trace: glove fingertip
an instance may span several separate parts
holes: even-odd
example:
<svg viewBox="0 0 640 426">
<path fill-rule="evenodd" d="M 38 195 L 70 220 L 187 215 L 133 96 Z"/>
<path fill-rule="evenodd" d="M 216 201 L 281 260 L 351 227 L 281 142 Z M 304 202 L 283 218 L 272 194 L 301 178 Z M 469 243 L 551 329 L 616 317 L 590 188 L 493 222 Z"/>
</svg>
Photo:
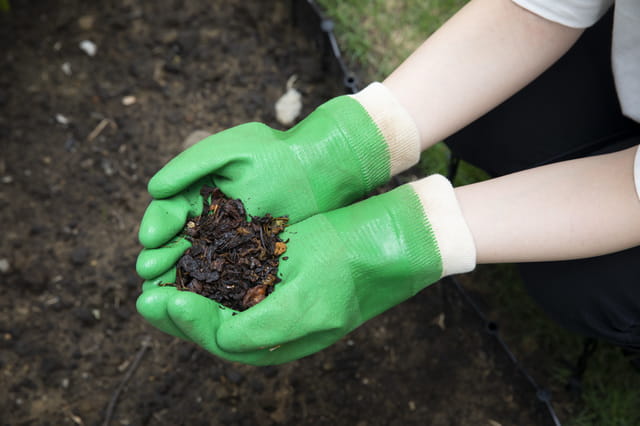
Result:
<svg viewBox="0 0 640 426">
<path fill-rule="evenodd" d="M 184 238 L 179 238 L 168 243 L 164 247 L 153 249 L 143 249 L 138 256 L 136 263 L 136 270 L 139 276 L 145 279 L 150 280 L 165 274 L 174 267 L 180 258 L 191 245 L 189 241 Z"/>
<path fill-rule="evenodd" d="M 190 341 L 189 337 L 176 326 L 168 315 L 167 308 L 168 301 L 174 296 L 177 290 L 173 287 L 156 287 L 156 289 L 151 291 L 146 291 L 139 296 L 136 302 L 136 308 L 140 315 L 144 317 L 151 325 L 168 334 L 182 339 Z"/>
<path fill-rule="evenodd" d="M 146 291 L 139 296 L 136 301 L 136 309 L 141 315 L 150 321 L 159 320 L 166 317 L 166 306 L 170 296 L 177 291 L 174 287 L 158 287 L 152 291 Z"/>
<path fill-rule="evenodd" d="M 138 256 L 136 263 L 136 271 L 139 276 L 146 280 L 151 280 L 159 275 L 156 264 L 156 258 L 150 254 L 150 250 L 156 250 L 154 249 L 143 249 Z"/>
<path fill-rule="evenodd" d="M 150 195 L 155 199 L 163 199 L 171 196 L 175 194 L 174 189 L 163 179 L 159 171 L 156 175 L 151 178 L 147 186 L 147 189 Z"/>
</svg>

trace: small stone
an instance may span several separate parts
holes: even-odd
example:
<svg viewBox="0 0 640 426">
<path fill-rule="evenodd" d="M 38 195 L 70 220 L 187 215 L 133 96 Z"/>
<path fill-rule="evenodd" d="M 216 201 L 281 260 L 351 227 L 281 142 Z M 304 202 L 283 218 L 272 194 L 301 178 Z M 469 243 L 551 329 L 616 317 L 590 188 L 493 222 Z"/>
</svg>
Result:
<svg viewBox="0 0 640 426">
<path fill-rule="evenodd" d="M 101 161 L 101 165 L 104 172 L 107 176 L 113 176 L 115 173 L 115 171 L 112 166 L 110 161 L 106 159 L 104 159 Z"/>
<path fill-rule="evenodd" d="M 71 66 L 69 62 L 65 62 L 61 65 L 61 69 L 64 74 L 68 76 L 71 76 L 72 72 Z"/>
<path fill-rule="evenodd" d="M 416 405 L 414 401 L 412 400 L 411 399 L 408 403 L 408 407 L 410 411 L 415 411 L 416 409 Z"/>
<path fill-rule="evenodd" d="M 95 56 L 95 55 L 97 51 L 97 45 L 91 41 L 89 40 L 84 40 L 80 42 L 79 47 L 82 50 L 89 56 L 91 57 Z"/>
<path fill-rule="evenodd" d="M 63 125 L 67 125 L 70 123 L 70 119 L 69 119 L 65 116 L 62 114 L 59 113 L 55 115 L 55 119 L 59 124 Z"/>
<path fill-rule="evenodd" d="M 10 264 L 8 259 L 4 258 L 0 259 L 0 273 L 6 274 L 5 273 L 9 272 L 10 268 Z"/>
<path fill-rule="evenodd" d="M 94 325 L 97 321 L 92 312 L 88 309 L 83 307 L 79 307 L 74 309 L 72 313 L 75 318 L 81 322 L 84 326 L 90 326 Z"/>
<path fill-rule="evenodd" d="M 203 130 L 195 130 L 186 137 L 182 143 L 182 150 L 185 150 L 211 135 L 211 133 Z"/>
<path fill-rule="evenodd" d="M 6 175 L 1 178 L 2 183 L 7 184 L 12 183 L 13 181 L 13 177 L 9 175 Z"/>
<path fill-rule="evenodd" d="M 435 325 L 439 328 L 444 331 L 446 328 L 445 317 L 445 313 L 441 313 L 435 317 L 431 322 L 431 324 Z"/>
<path fill-rule="evenodd" d="M 85 15 L 85 16 L 80 17 L 77 22 L 78 22 L 78 25 L 81 29 L 86 31 L 92 29 L 92 28 L 94 24 L 95 20 L 94 16 L 89 15 Z"/>
<path fill-rule="evenodd" d="M 137 101 L 136 97 L 131 95 L 129 95 L 124 97 L 123 97 L 121 101 L 124 106 L 129 106 L 135 104 Z"/>
<path fill-rule="evenodd" d="M 294 88 L 293 85 L 296 79 L 295 74 L 289 78 L 287 85 L 287 91 L 275 102 L 275 108 L 276 118 L 281 125 L 289 127 L 293 125 L 300 114 L 302 109 L 302 94 Z"/>
</svg>

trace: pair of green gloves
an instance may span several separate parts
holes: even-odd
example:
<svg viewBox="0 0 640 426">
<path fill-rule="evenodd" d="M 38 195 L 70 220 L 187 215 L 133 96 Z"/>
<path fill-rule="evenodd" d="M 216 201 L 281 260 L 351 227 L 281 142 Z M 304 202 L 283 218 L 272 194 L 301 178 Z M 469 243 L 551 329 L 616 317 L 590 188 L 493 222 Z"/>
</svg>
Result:
<svg viewBox="0 0 640 426">
<path fill-rule="evenodd" d="M 419 161 L 419 133 L 412 119 L 381 83 L 374 83 L 356 95 L 337 97 L 322 105 L 295 127 L 283 133 L 258 123 L 244 124 L 208 137 L 171 160 L 150 180 L 148 189 L 153 198 L 142 220 L 138 237 L 144 248 L 137 259 L 137 273 L 146 280 L 136 308 L 150 323 L 165 332 L 200 345 L 213 354 L 229 360 L 256 365 L 278 364 L 300 358 L 329 346 L 367 320 L 406 299 L 447 274 L 466 272 L 475 267 L 475 249 L 449 181 L 438 174 L 354 204 L 392 176 Z M 250 215 L 289 215 L 289 225 L 280 238 L 289 240 L 285 260 L 280 260 L 281 281 L 269 297 L 240 314 L 200 295 L 159 284 L 175 282 L 177 261 L 191 244 L 179 235 L 188 218 L 201 214 L 202 200 L 199 190 L 205 184 L 217 186 L 229 197 L 242 199 Z"/>
</svg>

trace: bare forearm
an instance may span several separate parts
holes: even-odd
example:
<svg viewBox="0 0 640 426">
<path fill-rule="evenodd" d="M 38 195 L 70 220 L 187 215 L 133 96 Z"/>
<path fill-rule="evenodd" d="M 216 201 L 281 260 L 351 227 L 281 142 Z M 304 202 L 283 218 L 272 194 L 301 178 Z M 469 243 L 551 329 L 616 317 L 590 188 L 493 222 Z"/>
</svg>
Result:
<svg viewBox="0 0 640 426">
<path fill-rule="evenodd" d="M 581 34 L 582 30 L 567 27 L 548 21 L 521 8 L 508 0 L 472 0 L 434 34 L 383 82 L 415 120 L 420 133 L 423 150 L 455 132 L 501 103 L 534 79 L 568 50 Z"/>
<path fill-rule="evenodd" d="M 596 256 L 629 248 L 640 244 L 640 201 L 636 193 L 633 172 L 634 157 L 637 147 L 620 152 L 553 164 L 458 188 L 456 192 L 476 245 L 478 263 L 518 262 L 563 260 Z"/>
</svg>

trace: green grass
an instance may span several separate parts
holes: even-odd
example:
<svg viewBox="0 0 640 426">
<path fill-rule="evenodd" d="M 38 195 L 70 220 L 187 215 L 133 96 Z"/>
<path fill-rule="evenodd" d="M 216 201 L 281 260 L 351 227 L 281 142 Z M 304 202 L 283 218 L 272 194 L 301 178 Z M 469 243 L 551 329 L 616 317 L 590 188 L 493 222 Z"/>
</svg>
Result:
<svg viewBox="0 0 640 426">
<path fill-rule="evenodd" d="M 349 1 L 333 0 L 321 0 L 320 3 L 336 23 L 341 44 L 348 51 L 349 57 L 363 66 L 368 77 L 378 80 L 386 76 L 398 65 L 452 14 L 467 2 L 462 0 L 353 0 Z"/>
<path fill-rule="evenodd" d="M 526 294 L 514 265 L 485 265 L 469 276 L 465 276 L 466 285 L 479 292 L 491 308 L 490 316 L 499 321 L 505 339 L 541 383 L 551 388 L 563 424 L 574 426 L 623 426 L 640 425 L 640 373 L 633 369 L 617 347 L 601 343 L 590 361 L 584 379 L 582 396 L 578 398 L 570 396 L 564 387 L 571 373 L 565 362 L 575 362 L 582 351 L 583 338 L 562 329 L 550 320 Z M 326 12 L 336 23 L 336 33 L 342 48 L 363 82 L 381 80 L 397 66 L 434 31 L 466 2 L 461 0 L 352 0 L 347 2 L 336 0 L 318 0 Z M 439 144 L 424 153 L 420 165 L 425 172 L 446 174 L 450 154 L 445 145 Z M 488 178 L 484 172 L 464 163 L 459 168 L 456 185 L 468 184 Z"/>
</svg>

